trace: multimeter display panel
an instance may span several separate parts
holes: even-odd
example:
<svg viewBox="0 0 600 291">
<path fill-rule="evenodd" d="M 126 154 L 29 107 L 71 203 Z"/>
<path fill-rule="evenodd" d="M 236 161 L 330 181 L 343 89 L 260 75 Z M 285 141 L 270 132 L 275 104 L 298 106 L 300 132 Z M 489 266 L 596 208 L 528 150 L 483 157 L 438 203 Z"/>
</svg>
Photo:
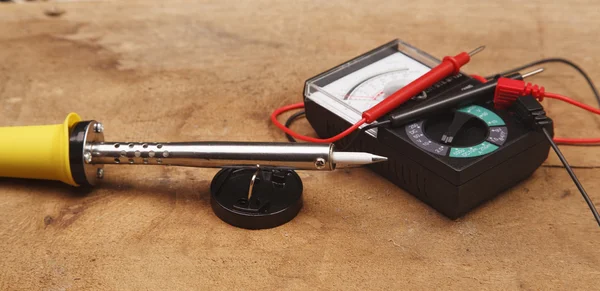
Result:
<svg viewBox="0 0 600 291">
<path fill-rule="evenodd" d="M 439 61 L 399 41 L 395 41 L 357 59 L 352 60 L 325 74 L 313 78 L 306 83 L 305 96 L 321 106 L 341 117 L 348 122 L 354 123 L 360 120 L 362 113 L 380 102 L 390 95 L 427 72 Z M 414 98 L 423 98 L 424 93 Z"/>
</svg>

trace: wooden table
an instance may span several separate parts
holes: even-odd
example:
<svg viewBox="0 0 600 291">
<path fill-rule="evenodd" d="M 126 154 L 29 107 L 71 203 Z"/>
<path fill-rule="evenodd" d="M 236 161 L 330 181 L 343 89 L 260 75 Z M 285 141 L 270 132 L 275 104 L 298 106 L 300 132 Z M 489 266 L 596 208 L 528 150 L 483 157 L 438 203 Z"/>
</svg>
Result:
<svg viewBox="0 0 600 291">
<path fill-rule="evenodd" d="M 301 173 L 305 186 L 305 206 L 297 218 L 282 227 L 259 231 L 239 230 L 220 221 L 210 210 L 208 187 L 216 169 L 107 166 L 104 185 L 84 195 L 61 183 L 0 179 L 0 289 L 94 290 L 275 289 L 426 289 L 595 289 L 600 279 L 600 232 L 589 210 L 553 152 L 547 162 L 526 181 L 460 219 L 449 220 L 384 179 L 367 170 Z M 487 75 L 544 57 L 561 56 L 583 65 L 594 80 L 600 80 L 600 22 L 598 1 L 557 2 L 543 1 L 374 1 L 208 1 L 194 2 L 170 0 L 0 4 L 0 124 L 4 126 L 59 123 L 70 111 L 104 122 L 106 139 L 180 141 L 196 140 L 285 141 L 283 134 L 269 123 L 268 116 L 273 109 L 302 99 L 303 80 L 394 38 L 400 38 L 436 56 L 472 49 L 483 43 L 488 46 L 464 70 Z M 599 136 L 600 118 L 555 101 L 544 101 L 548 114 L 555 119 L 557 136 Z M 583 79 L 567 66 L 548 65 L 545 73 L 530 79 L 552 90 L 591 104 L 596 103 Z M 600 204 L 600 150 L 596 147 L 566 147 L 562 148 L 593 199 Z M 59 17 L 45 16 L 44 11 L 55 6 L 67 12 Z M 303 133 L 313 133 L 306 121 L 298 121 L 293 128 Z"/>
</svg>

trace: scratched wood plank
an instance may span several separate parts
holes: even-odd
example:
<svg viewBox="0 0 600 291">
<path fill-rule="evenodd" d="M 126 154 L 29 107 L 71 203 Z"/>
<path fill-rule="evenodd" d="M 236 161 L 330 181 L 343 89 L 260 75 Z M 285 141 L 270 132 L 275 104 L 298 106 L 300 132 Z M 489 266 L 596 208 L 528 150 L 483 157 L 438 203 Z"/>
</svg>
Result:
<svg viewBox="0 0 600 291">
<path fill-rule="evenodd" d="M 84 194 L 58 183 L 0 179 L 0 289 L 107 289 L 373 289 L 595 289 L 600 278 L 600 243 L 595 237 L 599 232 L 588 209 L 552 153 L 549 161 L 528 180 L 457 221 L 448 220 L 383 179 L 364 169 L 326 173 L 301 172 L 305 185 L 305 206 L 297 218 L 283 227 L 261 231 L 245 231 L 225 225 L 210 211 L 208 186 L 216 170 L 204 169 L 109 167 L 103 186 Z M 268 121 L 267 115 L 276 107 L 301 100 L 303 82 L 307 78 L 392 39 L 398 37 L 438 57 L 485 44 L 489 47 L 466 67 L 466 71 L 488 75 L 541 57 L 564 56 L 584 66 L 593 79 L 600 80 L 600 43 L 596 40 L 600 30 L 597 1 L 548 2 L 539 0 L 490 2 L 478 1 L 340 1 L 262 1 L 116 1 L 108 2 L 0 4 L 0 125 L 57 123 L 70 111 L 104 122 L 108 140 L 197 140 L 284 141 L 283 135 Z M 558 136 L 598 136 L 600 119 L 552 101 L 544 101 L 548 112 L 556 120 Z M 594 99 L 580 76 L 566 67 L 550 64 L 547 72 L 532 80 L 556 91 L 593 105 Z M 600 201 L 599 148 L 569 147 L 564 150 L 594 200 Z M 59 18 L 46 17 L 42 11 L 55 5 L 67 12 Z M 298 122 L 294 128 L 303 133 L 313 132 L 305 122 Z"/>
</svg>

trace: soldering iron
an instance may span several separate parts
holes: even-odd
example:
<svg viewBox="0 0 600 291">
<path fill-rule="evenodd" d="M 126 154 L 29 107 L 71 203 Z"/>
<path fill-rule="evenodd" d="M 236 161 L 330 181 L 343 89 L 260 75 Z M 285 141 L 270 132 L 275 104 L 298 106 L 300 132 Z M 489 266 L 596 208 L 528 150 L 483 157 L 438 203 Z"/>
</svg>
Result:
<svg viewBox="0 0 600 291">
<path fill-rule="evenodd" d="M 275 167 L 296 170 L 320 170 L 329 171 L 340 167 L 367 164 L 384 161 L 386 157 L 359 152 L 341 152 L 336 150 L 333 144 L 303 144 L 281 143 L 235 142 L 104 142 L 104 126 L 95 120 L 83 121 L 76 113 L 70 113 L 63 124 L 39 126 L 0 127 L 0 177 L 10 177 L 35 179 L 56 180 L 75 186 L 91 186 L 104 177 L 104 165 L 153 165 L 222 168 Z"/>
</svg>

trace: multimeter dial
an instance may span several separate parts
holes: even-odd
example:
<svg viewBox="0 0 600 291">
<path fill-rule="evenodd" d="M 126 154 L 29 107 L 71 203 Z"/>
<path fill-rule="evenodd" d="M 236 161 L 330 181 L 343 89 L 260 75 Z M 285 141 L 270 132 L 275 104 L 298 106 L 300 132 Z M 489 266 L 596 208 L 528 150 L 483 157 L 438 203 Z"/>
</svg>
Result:
<svg viewBox="0 0 600 291">
<path fill-rule="evenodd" d="M 508 130 L 503 119 L 491 110 L 478 105 L 471 105 L 458 110 L 453 114 L 444 115 L 432 118 L 428 120 L 415 122 L 406 126 L 405 131 L 411 141 L 424 150 L 437 155 L 446 156 L 453 158 L 472 158 L 488 154 L 495 151 L 506 142 L 508 134 Z"/>
<path fill-rule="evenodd" d="M 420 71 L 412 70 L 408 68 L 403 68 L 386 72 L 385 72 L 372 76 L 356 85 L 344 96 L 344 100 L 347 104 L 361 112 L 366 111 L 411 82 L 422 74 Z M 423 93 L 419 95 L 415 98 L 423 99 L 427 96 Z"/>
<path fill-rule="evenodd" d="M 329 76 L 320 76 L 313 82 L 309 82 L 305 88 L 307 97 L 338 116 L 351 123 L 355 123 L 362 118 L 362 113 L 373 107 L 392 94 L 429 71 L 429 67 L 402 52 L 396 51 L 377 60 L 352 61 L 352 63 L 365 62 L 369 63 L 345 74 L 341 74 L 342 69 Z M 421 99 L 426 95 L 420 94 L 414 98 Z"/>
</svg>

